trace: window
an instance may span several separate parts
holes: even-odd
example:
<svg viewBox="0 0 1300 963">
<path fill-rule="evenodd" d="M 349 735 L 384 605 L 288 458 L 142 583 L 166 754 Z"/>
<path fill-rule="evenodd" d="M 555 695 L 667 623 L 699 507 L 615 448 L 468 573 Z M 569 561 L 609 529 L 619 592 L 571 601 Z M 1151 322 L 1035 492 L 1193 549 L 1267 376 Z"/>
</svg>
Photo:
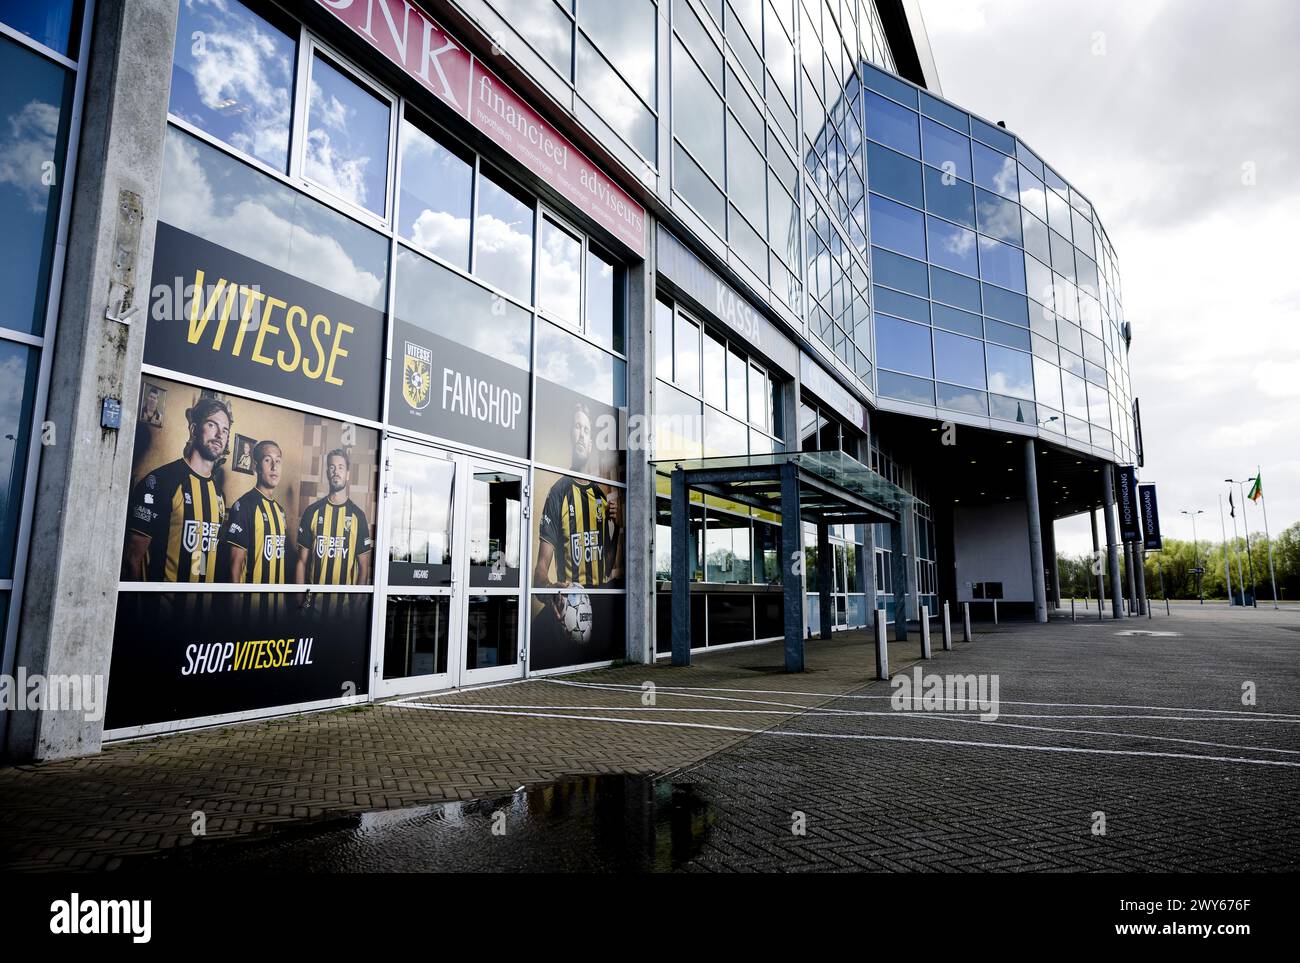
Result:
<svg viewBox="0 0 1300 963">
<path fill-rule="evenodd" d="M 1033 399 L 1033 374 L 1031 356 L 1025 353 L 996 345 L 988 344 L 984 347 L 986 351 L 988 378 L 988 386 L 991 391 L 1024 399 Z"/>
<path fill-rule="evenodd" d="M 174 53 L 169 107 L 170 113 L 284 174 L 288 168 L 297 27 L 286 20 L 269 20 L 236 0 L 220 4 L 181 4 Z M 387 130 L 385 125 L 382 144 L 387 145 Z"/>
<path fill-rule="evenodd" d="M 931 353 L 931 333 L 928 327 L 900 320 L 884 315 L 876 315 L 877 362 L 881 367 L 929 378 L 933 376 L 933 365 Z"/>
<path fill-rule="evenodd" d="M 934 334 L 935 374 L 939 380 L 982 389 L 986 387 L 984 349 L 980 341 L 936 330 Z"/>
<path fill-rule="evenodd" d="M 974 276 L 978 275 L 976 244 L 977 237 L 974 232 L 932 217 L 926 217 L 926 225 L 931 263 L 943 266 L 968 275 Z"/>
<path fill-rule="evenodd" d="M 0 381 L 5 387 L 0 393 L 0 579 L 12 579 L 13 566 L 25 474 L 23 463 L 26 453 L 38 367 L 38 352 L 28 346 L 7 340 L 0 340 Z M 0 600 L 0 615 L 5 610 Z"/>
<path fill-rule="evenodd" d="M 567 81 L 571 75 L 572 22 L 560 8 L 550 0 L 492 0 L 492 4 L 496 7 L 513 29 L 541 54 L 546 61 Z"/>
<path fill-rule="evenodd" d="M 303 165 L 304 175 L 337 196 L 382 217 L 386 214 L 389 136 L 392 104 L 354 80 L 317 52 L 313 57 L 308 103 Z"/>
<path fill-rule="evenodd" d="M 402 124 L 399 153 L 402 174 L 397 226 L 400 236 L 429 253 L 435 255 L 465 271 L 469 269 L 473 160 L 460 150 L 435 135 L 431 126 L 409 114 Z"/>
<path fill-rule="evenodd" d="M 720 408 L 726 409 L 726 391 L 727 387 L 726 374 L 727 355 L 725 343 L 722 338 L 706 330 L 704 338 L 703 373 L 704 382 L 703 389 L 704 399 L 710 404 Z"/>
<path fill-rule="evenodd" d="M 691 393 L 698 394 L 700 390 L 700 326 L 678 312 L 677 318 L 674 345 L 675 364 L 674 365 L 675 383 Z"/>
<path fill-rule="evenodd" d="M 1017 165 L 1013 159 L 976 142 L 973 146 L 974 170 L 974 179 L 976 184 L 1013 200 L 1018 200 Z"/>
<path fill-rule="evenodd" d="M 870 199 L 870 218 L 872 242 L 922 260 L 926 257 L 923 217 L 919 212 L 873 194 Z"/>
<path fill-rule="evenodd" d="M 656 123 L 654 115 L 584 36 L 579 35 L 577 45 L 577 89 L 590 106 L 626 141 L 644 157 L 653 159 L 655 155 L 656 135 Z M 653 77 L 653 54 L 651 54 L 650 69 Z"/>
<path fill-rule="evenodd" d="M 534 219 L 533 202 L 509 185 L 505 178 L 481 168 L 478 185 L 478 205 L 474 228 L 474 273 L 484 280 L 526 303 L 531 303 Z"/>
<path fill-rule="evenodd" d="M 673 129 L 676 136 L 691 153 L 699 164 L 718 182 L 723 181 L 724 161 L 723 140 L 725 121 L 721 98 L 679 42 L 675 41 L 672 77 L 673 87 Z"/>
<path fill-rule="evenodd" d="M 729 196 L 749 222 L 760 227 L 766 223 L 765 166 L 762 154 L 741 130 L 733 116 L 728 116 L 727 173 L 727 188 Z"/>
<path fill-rule="evenodd" d="M 867 152 L 867 167 L 871 189 L 917 207 L 923 206 L 921 167 L 917 162 L 898 153 L 868 141 Z"/>
<path fill-rule="evenodd" d="M 971 155 L 971 146 L 968 138 L 925 117 L 922 121 L 922 140 L 924 156 L 926 163 L 965 180 L 972 180 Z"/>
<path fill-rule="evenodd" d="M 986 237 L 980 237 L 978 241 L 980 265 L 980 277 L 990 282 L 1021 293 L 1025 293 L 1025 274 L 1023 253 L 1018 249 Z"/>
<path fill-rule="evenodd" d="M 872 92 L 866 92 L 866 124 L 868 137 L 881 143 L 915 157 L 920 156 L 920 140 L 917 114 Z"/>
<path fill-rule="evenodd" d="M 983 233 L 1018 246 L 1022 243 L 1021 230 L 1021 210 L 1015 203 L 981 189 L 976 189 L 976 201 L 979 230 Z"/>
<path fill-rule="evenodd" d="M 587 288 L 586 307 L 586 333 L 591 339 L 604 346 L 620 353 L 624 352 L 624 329 L 623 272 L 621 267 L 598 251 L 589 247 L 587 254 L 586 275 Z"/>
<path fill-rule="evenodd" d="M 582 241 L 559 226 L 550 217 L 543 217 L 540 238 L 540 255 L 538 289 L 538 307 L 557 319 L 578 327 L 581 321 Z"/>
<path fill-rule="evenodd" d="M 622 76 L 643 99 L 653 105 L 655 98 L 655 80 L 656 12 L 654 4 L 648 0 L 625 0 L 615 3 L 588 0 L 580 4 L 578 10 L 579 25 Z"/>
<path fill-rule="evenodd" d="M 973 229 L 976 225 L 972 184 L 961 180 L 947 177 L 936 169 L 925 167 L 924 174 L 926 209 L 930 212 Z"/>
</svg>

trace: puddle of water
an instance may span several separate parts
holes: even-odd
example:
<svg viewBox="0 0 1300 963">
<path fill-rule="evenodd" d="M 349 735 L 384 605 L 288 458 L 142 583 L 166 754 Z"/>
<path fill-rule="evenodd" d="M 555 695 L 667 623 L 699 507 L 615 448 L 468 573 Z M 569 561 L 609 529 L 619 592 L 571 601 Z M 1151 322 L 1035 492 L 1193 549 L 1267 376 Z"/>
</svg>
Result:
<svg viewBox="0 0 1300 963">
<path fill-rule="evenodd" d="M 320 824 L 282 828 L 251 840 L 197 840 L 194 844 L 166 853 L 126 860 L 119 868 L 132 872 L 214 871 L 313 872 L 666 872 L 677 868 L 697 855 L 714 821 L 714 810 L 693 786 L 635 775 L 592 775 L 536 785 L 502 797 L 365 813 Z"/>
</svg>

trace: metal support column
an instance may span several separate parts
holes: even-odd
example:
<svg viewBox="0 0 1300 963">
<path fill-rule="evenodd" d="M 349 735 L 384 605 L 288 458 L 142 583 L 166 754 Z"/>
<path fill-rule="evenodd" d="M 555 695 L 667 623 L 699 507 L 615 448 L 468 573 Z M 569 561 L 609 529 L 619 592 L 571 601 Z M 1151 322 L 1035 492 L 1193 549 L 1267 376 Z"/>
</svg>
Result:
<svg viewBox="0 0 1300 963">
<path fill-rule="evenodd" d="M 676 468 L 671 475 L 672 542 L 671 547 L 672 585 L 671 594 L 672 630 L 672 665 L 677 666 L 689 666 L 691 661 L 690 564 L 690 514 L 689 493 L 683 468 Z"/>
<path fill-rule="evenodd" d="M 831 639 L 834 613 L 833 583 L 834 579 L 832 551 L 829 539 L 829 525 L 824 521 L 818 521 L 817 526 L 817 574 L 819 605 L 819 637 L 825 641 Z"/>
<path fill-rule="evenodd" d="M 797 465 L 789 461 L 781 466 L 782 570 L 784 597 L 785 663 L 787 672 L 802 672 L 804 665 L 803 560 L 802 531 L 800 512 L 800 488 Z"/>
<path fill-rule="evenodd" d="M 1092 566 L 1096 573 L 1099 611 L 1101 611 L 1104 603 L 1105 593 L 1102 557 L 1099 541 L 1097 524 L 1096 509 L 1092 508 L 1089 512 L 1091 527 L 1093 554 L 1092 559 Z"/>
<path fill-rule="evenodd" d="M 1139 615 L 1149 616 L 1149 602 L 1146 589 L 1144 560 L 1145 556 L 1145 547 L 1140 543 L 1134 543 L 1134 553 L 1138 593 Z"/>
<path fill-rule="evenodd" d="M 1040 508 L 1037 481 L 1035 440 L 1026 438 L 1024 447 L 1027 525 L 1029 531 L 1030 559 L 1035 620 L 1040 623 L 1048 622 L 1042 535 L 1040 525 Z"/>
<path fill-rule="evenodd" d="M 907 639 L 907 610 L 909 602 L 908 575 L 909 560 L 907 556 L 904 538 L 904 520 L 889 522 L 891 576 L 894 601 L 895 641 L 903 641 Z M 910 509 L 906 504 L 900 507 L 900 519 L 906 519 Z"/>
<path fill-rule="evenodd" d="M 1114 471 L 1112 463 L 1104 463 L 1102 475 L 1104 521 L 1106 534 L 1112 615 L 1116 619 L 1124 619 L 1119 558 L 1119 544 L 1117 536 L 1117 524 L 1115 516 Z"/>
</svg>

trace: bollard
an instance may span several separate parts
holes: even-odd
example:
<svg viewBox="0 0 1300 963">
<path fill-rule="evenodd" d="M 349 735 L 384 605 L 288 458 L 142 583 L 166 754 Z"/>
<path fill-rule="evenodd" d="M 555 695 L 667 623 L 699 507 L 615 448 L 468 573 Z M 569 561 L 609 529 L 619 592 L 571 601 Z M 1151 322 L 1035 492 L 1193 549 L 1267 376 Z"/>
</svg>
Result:
<svg viewBox="0 0 1300 963">
<path fill-rule="evenodd" d="M 963 642 L 973 642 L 971 626 L 970 607 L 970 602 L 962 602 L 963 612 Z"/>
<path fill-rule="evenodd" d="M 1152 615 L 1150 602 L 1149 598 L 1144 605 L 1149 620 L 1152 620 Z"/>
<path fill-rule="evenodd" d="M 943 605 L 943 649 L 946 651 L 952 651 L 953 645 L 949 603 L 946 600 Z"/>
<path fill-rule="evenodd" d="M 887 618 L 886 609 L 882 607 L 876 610 L 875 628 L 876 632 L 876 654 L 877 678 L 884 681 L 890 680 L 887 643 Z"/>
<path fill-rule="evenodd" d="M 1166 596 L 1165 602 L 1166 600 L 1166 608 L 1167 616 L 1171 615 L 1170 614 L 1170 605 L 1169 600 Z"/>
<path fill-rule="evenodd" d="M 928 606 L 921 606 L 919 619 L 920 623 L 921 647 L 921 654 L 923 659 L 932 659 L 929 614 Z"/>
<path fill-rule="evenodd" d="M 1075 600 L 1072 596 L 1071 601 L 1071 618 L 1072 622 L 1077 621 L 1075 609 Z"/>
<path fill-rule="evenodd" d="M 997 600 L 996 598 L 992 600 L 993 612 L 993 623 L 996 625 L 999 625 L 998 618 Z"/>
</svg>

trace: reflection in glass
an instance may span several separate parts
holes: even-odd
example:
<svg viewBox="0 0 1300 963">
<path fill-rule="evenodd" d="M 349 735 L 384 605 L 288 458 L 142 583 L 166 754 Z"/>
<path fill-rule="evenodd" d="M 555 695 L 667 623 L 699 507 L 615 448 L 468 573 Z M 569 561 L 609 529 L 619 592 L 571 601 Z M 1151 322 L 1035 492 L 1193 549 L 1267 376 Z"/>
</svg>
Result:
<svg viewBox="0 0 1300 963">
<path fill-rule="evenodd" d="M 655 156 L 656 135 L 654 115 L 584 37 L 579 35 L 577 50 L 577 85 L 579 93 L 594 110 L 619 134 L 644 157 L 651 158 Z"/>
<path fill-rule="evenodd" d="M 1023 253 L 1018 249 L 990 238 L 979 237 L 980 276 L 985 280 L 1020 293 L 1025 293 L 1025 274 Z"/>
<path fill-rule="evenodd" d="M 542 221 L 539 250 L 538 301 L 539 307 L 556 318 L 577 326 L 580 321 L 581 295 L 581 261 L 582 245 L 580 240 L 556 224 L 547 216 Z"/>
<path fill-rule="evenodd" d="M 910 158 L 868 141 L 868 170 L 871 189 L 917 207 L 923 206 L 921 165 Z"/>
<path fill-rule="evenodd" d="M 974 179 L 976 184 L 1013 200 L 1018 200 L 1017 164 L 1015 160 L 989 148 L 979 143 L 973 143 Z"/>
<path fill-rule="evenodd" d="M 674 56 L 672 74 L 673 102 L 680 107 L 672 112 L 674 133 L 696 159 L 720 184 L 723 180 L 724 162 L 723 140 L 725 127 L 722 100 L 679 42 L 674 39 Z M 689 109 L 682 110 L 679 105 L 689 105 Z"/>
<path fill-rule="evenodd" d="M 679 313 L 676 320 L 676 329 L 674 343 L 675 363 L 674 368 L 676 384 L 697 395 L 700 390 L 700 326 Z"/>
<path fill-rule="evenodd" d="M 468 272 L 473 169 L 472 161 L 436 138 L 418 122 L 413 122 L 409 117 L 402 122 L 399 150 L 401 169 L 401 188 L 399 200 L 398 229 L 403 238 Z"/>
<path fill-rule="evenodd" d="M 287 172 L 297 28 L 274 23 L 254 13 L 241 3 L 181 3 L 173 59 L 169 111 L 176 116 L 283 173 Z M 386 122 L 381 143 L 387 145 Z"/>
<path fill-rule="evenodd" d="M 925 244 L 923 216 L 920 212 L 873 194 L 870 198 L 870 225 L 872 242 L 919 259 L 925 259 Z"/>
<path fill-rule="evenodd" d="M 985 344 L 987 362 L 988 386 L 991 391 L 1024 399 L 1034 398 L 1032 361 L 1030 354 L 993 344 Z"/>
<path fill-rule="evenodd" d="M 546 59 L 549 64 L 567 80 L 571 79 L 572 22 L 554 3 L 543 0 L 490 0 L 515 31 Z"/>
<path fill-rule="evenodd" d="M 940 380 L 982 389 L 986 387 L 985 364 L 983 345 L 976 340 L 936 330 L 934 334 L 935 376 Z"/>
<path fill-rule="evenodd" d="M 621 74 L 647 102 L 654 104 L 656 17 L 655 6 L 648 0 L 623 0 L 618 3 L 598 2 L 581 4 L 578 11 L 579 25 Z"/>
<path fill-rule="evenodd" d="M 0 339 L 0 579 L 11 579 L 24 480 L 23 464 L 27 455 L 31 410 L 38 367 L 36 363 L 37 352 L 28 346 Z"/>
<path fill-rule="evenodd" d="M 59 207 L 60 178 L 48 178 L 48 171 L 62 171 L 67 139 L 67 112 L 63 106 L 71 100 L 72 75 L 66 70 L 4 37 L 0 37 L 0 75 L 4 78 L 0 98 L 0 190 L 0 327 L 37 335 L 43 331 Z"/>
<path fill-rule="evenodd" d="M 727 409 L 729 413 L 743 421 L 748 420 L 747 405 L 748 396 L 747 379 L 748 366 L 746 360 L 734 350 L 729 349 L 727 360 Z"/>
<path fill-rule="evenodd" d="M 522 481 L 521 476 L 504 472 L 479 470 L 474 473 L 470 489 L 468 547 L 469 551 L 470 583 L 471 587 L 518 587 L 520 583 L 520 526 L 522 499 Z"/>
<path fill-rule="evenodd" d="M 618 407 L 626 404 L 626 362 L 578 338 L 561 328 L 541 320 L 537 332 L 537 376 L 608 406 Z"/>
<path fill-rule="evenodd" d="M 867 137 L 915 157 L 920 155 L 920 143 L 918 117 L 916 113 L 868 90 L 866 94 L 866 117 Z"/>
<path fill-rule="evenodd" d="M 748 432 L 744 424 L 706 405 L 705 416 L 704 452 L 706 457 L 748 454 Z"/>
<path fill-rule="evenodd" d="M 924 173 L 926 209 L 930 212 L 964 225 L 973 229 L 976 225 L 973 189 L 970 183 L 958 179 L 948 178 L 942 173 L 932 168 L 926 167 Z"/>
<path fill-rule="evenodd" d="M 386 210 L 389 135 L 391 106 L 317 54 L 313 61 L 307 113 L 306 143 L 303 162 L 305 174 L 331 192 L 382 217 Z"/>
<path fill-rule="evenodd" d="M 504 180 L 481 168 L 478 189 L 478 206 L 474 230 L 475 261 L 474 273 L 482 279 L 526 303 L 531 303 L 534 223 L 532 201 L 523 199 L 507 186 Z"/>
<path fill-rule="evenodd" d="M 389 595 L 386 606 L 383 674 L 385 679 L 404 678 L 445 673 L 447 667 L 451 599 L 447 596 L 411 596 Z"/>
<path fill-rule="evenodd" d="M 976 249 L 976 234 L 971 231 L 932 217 L 926 217 L 926 225 L 930 258 L 931 262 L 971 276 L 978 276 L 978 267 Z"/>
<path fill-rule="evenodd" d="M 395 313 L 398 318 L 485 355 L 526 370 L 530 367 L 531 345 L 531 316 L 527 311 L 501 299 L 483 287 L 426 258 L 398 246 L 395 297 Z"/>
<path fill-rule="evenodd" d="M 879 370 L 877 374 L 879 393 L 883 396 L 919 404 L 934 405 L 935 401 L 934 382 L 889 371 Z"/>
<path fill-rule="evenodd" d="M 966 137 L 925 117 L 922 121 L 922 137 L 924 158 L 927 163 L 968 181 L 972 179 L 970 148 L 970 140 Z"/>
<path fill-rule="evenodd" d="M 977 189 L 977 215 L 980 232 L 1017 245 L 1021 245 L 1021 210 L 1016 204 L 981 189 Z"/>
<path fill-rule="evenodd" d="M 710 510 L 706 514 L 705 549 L 706 581 L 720 583 L 751 583 L 751 536 L 749 518 Z"/>
<path fill-rule="evenodd" d="M 989 415 L 988 397 L 984 392 L 947 384 L 940 383 L 936 386 L 938 406 L 979 415 Z"/>
<path fill-rule="evenodd" d="M 593 249 L 588 249 L 587 260 L 586 334 L 593 340 L 620 353 L 624 351 L 624 329 L 622 287 L 622 272 L 612 261 Z M 671 337 L 671 324 L 665 329 Z"/>
<path fill-rule="evenodd" d="M 471 595 L 468 600 L 465 648 L 465 670 L 515 665 L 518 661 L 519 595 Z"/>
<path fill-rule="evenodd" d="M 703 419 L 701 402 L 663 383 L 656 385 L 655 396 L 655 421 L 654 442 L 656 458 L 702 458 L 703 428 Z"/>
<path fill-rule="evenodd" d="M 1040 403 L 1058 411 L 1063 408 L 1063 399 L 1061 385 L 1060 371 L 1057 366 L 1036 356 L 1033 360 L 1035 388 L 1037 399 Z"/>
<path fill-rule="evenodd" d="M 706 330 L 704 337 L 703 370 L 703 392 L 705 400 L 710 404 L 722 409 L 726 409 L 726 343 L 718 336 Z"/>
<path fill-rule="evenodd" d="M 929 378 L 933 376 L 933 365 L 931 351 L 931 333 L 929 327 L 900 320 L 884 315 L 876 315 L 877 364 L 881 367 Z"/>
<path fill-rule="evenodd" d="M 382 311 L 386 305 L 389 242 L 377 233 L 174 127 L 166 135 L 163 181 L 159 218 L 171 225 L 365 305 Z"/>
<path fill-rule="evenodd" d="M 388 495 L 390 580 L 398 584 L 424 584 L 442 586 L 451 585 L 453 498 L 456 466 L 450 461 L 398 449 L 392 453 L 387 490 Z M 428 576 L 413 578 L 410 570 L 416 567 L 428 567 Z"/>
</svg>

